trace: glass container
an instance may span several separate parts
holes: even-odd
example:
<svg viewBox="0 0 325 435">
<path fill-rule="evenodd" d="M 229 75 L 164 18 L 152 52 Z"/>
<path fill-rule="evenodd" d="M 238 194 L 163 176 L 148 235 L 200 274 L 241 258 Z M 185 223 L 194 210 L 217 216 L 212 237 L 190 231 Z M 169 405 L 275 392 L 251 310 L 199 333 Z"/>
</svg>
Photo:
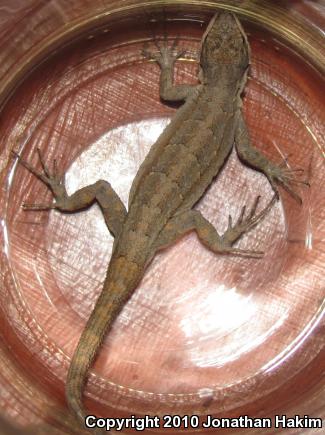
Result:
<svg viewBox="0 0 325 435">
<path fill-rule="evenodd" d="M 197 56 L 203 31 L 216 10 L 225 9 L 235 12 L 246 30 L 251 47 L 252 61 L 243 107 L 253 144 L 273 161 L 294 168 L 303 168 L 311 187 L 297 186 L 302 206 L 281 189 L 280 199 L 264 220 L 238 243 L 239 247 L 265 251 L 262 260 L 215 256 L 201 245 L 195 233 L 189 233 L 171 247 L 158 253 L 106 338 L 90 374 L 85 391 L 85 404 L 90 413 L 108 417 L 160 416 L 160 428 L 147 430 L 147 434 L 162 432 L 169 415 L 196 415 L 200 418 L 199 429 L 189 422 L 187 433 L 209 433 L 202 425 L 209 415 L 216 419 L 246 416 L 273 419 L 275 415 L 325 417 L 324 358 L 325 349 L 324 298 L 324 129 L 324 4 L 319 1 L 141 1 L 75 0 L 69 1 L 3 0 L 0 9 L 0 115 L 0 220 L 0 411 L 8 422 L 22 428 L 55 427 L 61 433 L 69 433 L 65 409 L 64 388 L 69 363 L 82 330 L 100 292 L 113 243 L 98 206 L 76 214 L 62 214 L 56 211 L 23 211 L 22 203 L 49 203 L 52 197 L 44 185 L 13 158 L 12 149 L 39 168 L 37 148 L 50 166 L 55 159 L 60 172 L 65 172 L 68 192 L 102 178 L 108 180 L 127 205 L 129 189 L 141 161 L 179 106 L 163 104 L 159 98 L 159 66 L 142 56 L 144 47 L 156 50 L 153 40 L 174 42 L 187 51 L 176 64 L 175 79 L 176 83 L 197 83 Z M 262 208 L 274 195 L 266 177 L 241 164 L 234 150 L 220 175 L 196 206 L 222 233 L 227 226 L 229 213 L 236 219 L 244 205 L 250 208 L 258 194 Z M 172 433 L 183 432 L 174 418 Z M 241 429 L 246 433 L 261 433 L 261 429 Z M 314 429 L 305 429 L 299 433 L 314 433 Z M 278 431 L 273 424 L 269 434 Z"/>
</svg>

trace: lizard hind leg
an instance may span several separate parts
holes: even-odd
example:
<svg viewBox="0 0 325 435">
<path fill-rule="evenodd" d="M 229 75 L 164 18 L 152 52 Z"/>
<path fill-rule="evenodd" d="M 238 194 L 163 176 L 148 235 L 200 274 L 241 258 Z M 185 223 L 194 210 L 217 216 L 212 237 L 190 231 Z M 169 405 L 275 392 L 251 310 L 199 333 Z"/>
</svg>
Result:
<svg viewBox="0 0 325 435">
<path fill-rule="evenodd" d="M 170 245 L 189 231 L 195 230 L 200 240 L 208 249 L 217 254 L 227 254 L 251 258 L 261 258 L 265 253 L 253 250 L 245 250 L 232 247 L 242 236 L 256 226 L 268 213 L 276 202 L 276 194 L 271 200 L 264 209 L 257 213 L 256 212 L 259 201 L 259 197 L 257 197 L 252 208 L 245 218 L 246 207 L 243 207 L 240 215 L 235 225 L 232 225 L 232 219 L 230 215 L 227 231 L 220 237 L 215 227 L 197 210 L 187 210 L 170 219 L 158 238 L 155 246 L 155 250 L 162 249 Z"/>
</svg>

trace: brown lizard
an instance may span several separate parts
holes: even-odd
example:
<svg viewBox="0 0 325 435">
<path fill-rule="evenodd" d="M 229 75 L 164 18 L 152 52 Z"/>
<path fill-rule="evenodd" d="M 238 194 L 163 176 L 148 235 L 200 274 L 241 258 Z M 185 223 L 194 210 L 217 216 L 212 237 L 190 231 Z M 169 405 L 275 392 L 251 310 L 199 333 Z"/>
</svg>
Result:
<svg viewBox="0 0 325 435">
<path fill-rule="evenodd" d="M 202 39 L 200 62 L 199 84 L 194 86 L 185 85 L 173 86 L 173 66 L 182 53 L 175 53 L 175 46 L 159 45 L 157 53 L 144 52 L 145 56 L 156 61 L 161 68 L 160 95 L 163 100 L 185 102 L 153 146 L 137 173 L 130 192 L 128 211 L 108 182 L 101 180 L 70 195 L 66 191 L 63 177 L 58 176 L 55 164 L 52 174 L 39 154 L 43 172 L 39 172 L 32 166 L 18 156 L 20 162 L 47 185 L 52 192 L 55 200 L 52 205 L 25 205 L 25 209 L 56 209 L 69 212 L 81 210 L 97 201 L 101 208 L 108 228 L 115 238 L 112 254 L 103 288 L 74 353 L 68 373 L 66 387 L 66 398 L 71 411 L 83 422 L 86 414 L 82 404 L 83 390 L 89 367 L 93 362 L 104 337 L 142 277 L 147 266 L 157 251 L 173 243 L 185 233 L 194 230 L 203 244 L 214 253 L 261 257 L 263 252 L 236 249 L 232 246 L 241 236 L 262 220 L 274 203 L 278 193 L 276 183 L 281 184 L 296 200 L 301 201 L 291 184 L 299 182 L 294 176 L 294 171 L 272 163 L 252 146 L 243 116 L 241 95 L 245 86 L 250 60 L 250 50 L 246 35 L 236 16 L 228 12 L 220 12 L 213 17 Z M 274 197 L 264 209 L 257 214 L 258 197 L 246 218 L 244 208 L 235 225 L 229 220 L 229 227 L 221 237 L 210 222 L 205 219 L 201 213 L 193 208 L 224 165 L 235 143 L 238 155 L 242 161 L 265 174 L 275 191 Z"/>
</svg>

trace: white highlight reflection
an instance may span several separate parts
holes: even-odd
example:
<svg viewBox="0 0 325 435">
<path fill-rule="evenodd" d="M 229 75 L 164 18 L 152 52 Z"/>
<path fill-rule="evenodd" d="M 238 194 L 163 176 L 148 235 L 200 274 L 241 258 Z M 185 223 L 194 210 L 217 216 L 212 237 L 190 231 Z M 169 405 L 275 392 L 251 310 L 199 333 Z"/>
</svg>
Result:
<svg viewBox="0 0 325 435">
<path fill-rule="evenodd" d="M 66 174 L 66 184 L 68 192 L 71 193 L 85 186 L 95 182 L 101 179 L 109 181 L 126 206 L 130 187 L 139 167 L 153 144 L 170 121 L 166 118 L 158 118 L 160 119 L 136 122 L 121 126 L 111 130 L 103 135 L 78 157 L 73 163 Z"/>
<path fill-rule="evenodd" d="M 223 285 L 219 285 L 214 292 L 208 295 L 202 303 L 198 314 L 186 319 L 185 320 L 182 326 L 184 332 L 187 337 L 190 337 L 193 333 L 193 327 L 201 334 L 206 336 L 214 331 L 226 331 L 228 332 L 238 327 L 249 320 L 256 312 L 256 307 L 251 299 L 251 296 L 243 296 L 242 294 L 238 293 L 235 287 L 228 289 Z M 203 311 L 204 316 L 201 315 Z"/>
<path fill-rule="evenodd" d="M 5 255 L 9 258 L 9 239 L 8 230 L 6 224 L 6 223 L 2 218 L 1 220 L 1 225 L 3 229 L 4 244 L 3 247 Z"/>
<path fill-rule="evenodd" d="M 258 347 L 275 333 L 283 325 L 288 314 L 287 308 L 280 314 L 276 322 L 269 325 L 259 316 L 260 306 L 257 299 L 253 297 L 253 293 L 249 295 L 243 295 L 235 287 L 228 289 L 225 285 L 221 284 L 212 291 L 202 302 L 195 313 L 187 317 L 181 322 L 180 326 L 187 339 L 189 345 L 189 358 L 193 364 L 199 367 L 221 367 Z M 211 346 L 211 339 L 216 345 Z"/>
</svg>

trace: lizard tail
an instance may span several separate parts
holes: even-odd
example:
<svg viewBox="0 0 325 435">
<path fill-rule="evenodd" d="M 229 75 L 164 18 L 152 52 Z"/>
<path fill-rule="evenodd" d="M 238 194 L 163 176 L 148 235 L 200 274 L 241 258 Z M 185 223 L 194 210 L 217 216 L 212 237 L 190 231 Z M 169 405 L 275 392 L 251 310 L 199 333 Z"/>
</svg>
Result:
<svg viewBox="0 0 325 435">
<path fill-rule="evenodd" d="M 136 287 L 142 275 L 139 274 L 139 268 L 137 264 L 129 261 L 124 257 L 111 260 L 103 288 L 84 330 L 80 338 L 79 342 L 72 358 L 68 373 L 66 387 L 66 398 L 70 409 L 85 428 L 85 420 L 87 413 L 83 406 L 82 401 L 83 391 L 89 369 L 94 360 L 106 333 L 110 330 L 113 323 L 128 299 Z"/>
</svg>

